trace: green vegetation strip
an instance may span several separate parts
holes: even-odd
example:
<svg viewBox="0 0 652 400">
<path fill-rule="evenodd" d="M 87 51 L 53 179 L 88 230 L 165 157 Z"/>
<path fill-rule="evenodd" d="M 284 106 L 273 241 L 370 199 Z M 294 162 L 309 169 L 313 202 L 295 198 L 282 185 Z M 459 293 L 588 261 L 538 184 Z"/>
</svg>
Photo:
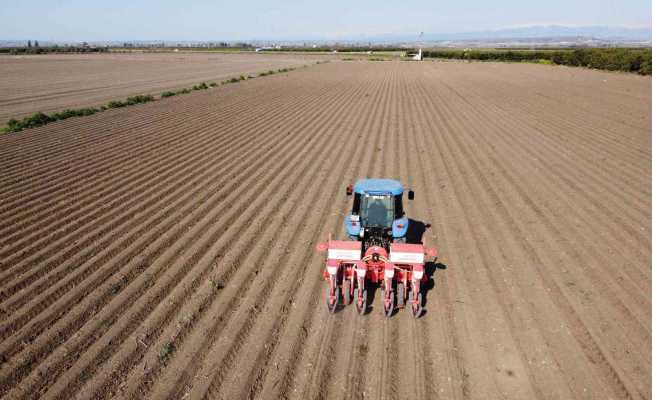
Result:
<svg viewBox="0 0 652 400">
<path fill-rule="evenodd" d="M 52 122 L 63 120 L 74 117 L 89 116 L 109 109 L 120 108 L 158 100 L 153 95 L 136 95 L 123 100 L 110 101 L 107 105 L 95 108 L 67 109 L 63 111 L 50 114 L 39 112 L 19 120 L 11 118 L 1 132 L 8 133 L 18 132 L 26 129 L 45 125 Z M 270 70 L 254 75 L 234 77 L 221 82 L 222 83 L 213 82 L 209 83 L 203 82 L 190 88 L 186 88 L 175 91 L 166 91 L 161 94 L 159 98 L 164 98 L 191 93 L 194 91 L 204 90 L 222 85 L 234 83 L 250 79 L 281 73 L 286 73 L 294 70 L 297 68 L 284 68 L 276 70 Z"/>
<path fill-rule="evenodd" d="M 572 66 L 579 66 L 603 70 L 633 72 L 643 75 L 652 75 L 652 49 L 624 48 L 592 48 L 590 49 L 565 49 L 543 50 L 501 50 L 497 49 L 489 50 L 434 50 L 424 51 L 424 57 L 454 59 L 486 61 L 524 62 L 531 62 Z"/>
</svg>

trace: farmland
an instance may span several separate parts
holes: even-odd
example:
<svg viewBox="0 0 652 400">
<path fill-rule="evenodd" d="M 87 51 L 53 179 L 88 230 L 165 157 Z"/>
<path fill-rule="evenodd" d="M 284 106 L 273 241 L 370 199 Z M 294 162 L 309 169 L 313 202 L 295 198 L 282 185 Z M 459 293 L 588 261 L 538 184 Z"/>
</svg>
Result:
<svg viewBox="0 0 652 400">
<path fill-rule="evenodd" d="M 38 111 L 46 112 L 74 108 L 100 105 L 124 97 L 143 94 L 158 94 L 164 91 L 182 88 L 204 81 L 217 81 L 242 74 L 257 73 L 272 69 L 301 66 L 315 61 L 315 56 L 299 55 L 238 54 L 212 53 L 208 54 L 194 53 L 132 53 L 128 54 L 74 54 L 39 56 L 0 56 L 0 122 Z"/>
<path fill-rule="evenodd" d="M 652 215 L 652 79 L 641 76 L 529 64 L 434 62 L 332 62 L 221 87 L 58 122 L 0 138 L 0 397 L 11 399 L 193 398 L 473 399 L 652 399 Z M 409 217 L 426 225 L 423 240 L 440 251 L 429 272 L 434 283 L 426 293 L 426 314 L 417 320 L 403 310 L 386 320 L 377 294 L 367 315 L 359 317 L 352 306 L 330 315 L 324 303 L 323 257 L 314 247 L 330 234 L 343 239 L 343 219 L 350 206 L 345 186 L 362 177 L 394 177 L 416 192 L 415 201 L 405 203 Z M 24 91 L 45 108 L 104 100 L 104 92 L 126 96 L 129 83 L 112 83 L 107 90 L 85 90 L 69 82 L 70 95 L 51 98 L 33 88 Z M 155 61 L 138 92 L 200 81 L 216 72 L 209 68 L 171 73 Z M 19 104 L 0 103 L 1 115 L 13 115 L 21 110 Z M 244 58 L 234 69 L 266 69 Z M 289 66 L 283 54 L 273 61 Z"/>
</svg>

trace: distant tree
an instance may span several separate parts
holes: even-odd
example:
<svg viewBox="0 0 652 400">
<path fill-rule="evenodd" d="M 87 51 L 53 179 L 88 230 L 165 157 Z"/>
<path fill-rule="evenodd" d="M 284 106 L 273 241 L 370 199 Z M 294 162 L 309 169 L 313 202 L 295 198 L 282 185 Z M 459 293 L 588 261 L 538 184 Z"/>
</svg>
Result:
<svg viewBox="0 0 652 400">
<path fill-rule="evenodd" d="M 32 47 L 32 43 L 31 40 L 28 40 L 28 44 L 27 47 L 30 48 Z"/>
<path fill-rule="evenodd" d="M 34 47 L 37 48 L 39 47 L 39 43 L 38 40 L 35 40 L 34 43 Z"/>
</svg>

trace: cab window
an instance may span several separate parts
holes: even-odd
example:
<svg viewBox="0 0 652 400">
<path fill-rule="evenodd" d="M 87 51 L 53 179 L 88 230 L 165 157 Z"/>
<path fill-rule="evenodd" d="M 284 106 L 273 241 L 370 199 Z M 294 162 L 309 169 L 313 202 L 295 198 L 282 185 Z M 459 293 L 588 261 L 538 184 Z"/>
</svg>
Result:
<svg viewBox="0 0 652 400">
<path fill-rule="evenodd" d="M 365 195 L 361 200 L 361 212 L 360 216 L 365 227 L 377 226 L 378 227 L 391 227 L 394 219 L 394 200 L 392 195 Z"/>
</svg>

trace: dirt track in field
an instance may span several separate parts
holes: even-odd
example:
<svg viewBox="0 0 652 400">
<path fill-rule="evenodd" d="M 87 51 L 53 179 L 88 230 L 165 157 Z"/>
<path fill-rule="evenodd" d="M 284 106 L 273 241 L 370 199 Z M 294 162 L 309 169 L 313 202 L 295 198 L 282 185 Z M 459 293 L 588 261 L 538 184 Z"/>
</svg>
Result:
<svg viewBox="0 0 652 400">
<path fill-rule="evenodd" d="M 146 94 L 158 94 L 164 91 L 190 87 L 201 82 L 217 82 L 236 76 L 263 72 L 268 70 L 312 64 L 319 58 L 310 55 L 202 53 L 181 53 L 130 53 L 49 55 L 29 56 L 0 56 L 0 122 L 39 111 L 46 112 L 75 108 L 101 105 L 133 95 Z"/>
<path fill-rule="evenodd" d="M 51 125 L 0 138 L 0 396 L 12 399 L 180 398 L 487 399 L 650 399 L 652 375 L 652 195 L 652 79 L 635 76 L 537 65 L 381 62 L 333 62 L 295 71 Z M 409 217 L 432 226 L 422 234 L 426 244 L 438 247 L 440 255 L 431 271 L 434 285 L 427 293 L 426 314 L 416 321 L 404 310 L 385 320 L 377 295 L 369 314 L 360 318 L 350 306 L 331 316 L 325 307 L 322 256 L 313 247 L 331 232 L 341 237 L 343 218 L 350 205 L 343 188 L 361 177 L 392 177 L 415 190 L 417 198 L 406 205 Z"/>
</svg>

